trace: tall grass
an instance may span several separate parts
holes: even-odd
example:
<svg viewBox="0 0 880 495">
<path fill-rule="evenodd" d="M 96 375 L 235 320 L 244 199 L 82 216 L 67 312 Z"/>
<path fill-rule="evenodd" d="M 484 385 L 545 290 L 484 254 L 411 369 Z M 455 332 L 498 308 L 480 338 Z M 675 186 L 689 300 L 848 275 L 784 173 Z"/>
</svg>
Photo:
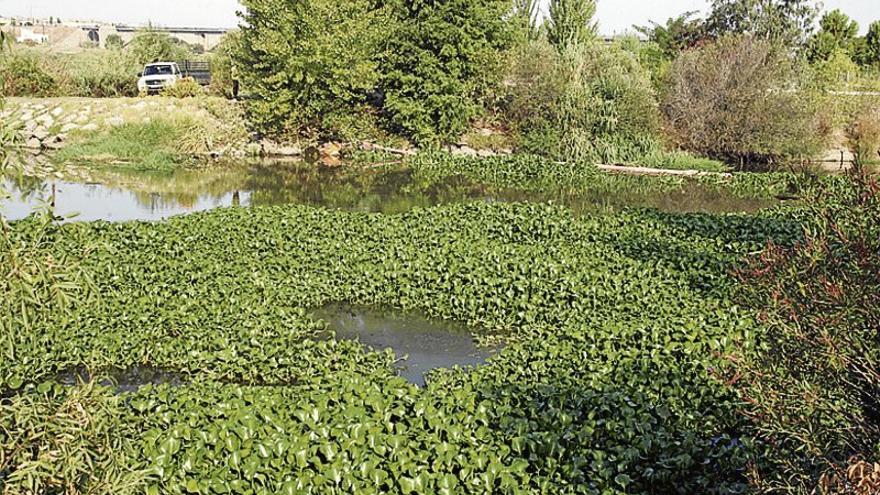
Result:
<svg viewBox="0 0 880 495">
<path fill-rule="evenodd" d="M 106 132 L 88 137 L 85 141 L 68 146 L 58 153 L 57 158 L 62 161 L 81 162 L 88 161 L 141 170 L 169 170 L 177 167 L 182 161 L 178 147 L 178 143 L 182 135 L 181 127 L 164 121 L 155 121 L 147 124 L 128 123 L 112 128 Z"/>
</svg>

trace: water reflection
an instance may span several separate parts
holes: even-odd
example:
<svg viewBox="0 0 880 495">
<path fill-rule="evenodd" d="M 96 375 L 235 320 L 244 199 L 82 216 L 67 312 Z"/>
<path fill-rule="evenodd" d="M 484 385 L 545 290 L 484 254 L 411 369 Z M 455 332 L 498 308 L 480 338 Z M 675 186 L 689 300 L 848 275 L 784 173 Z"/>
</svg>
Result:
<svg viewBox="0 0 880 495">
<path fill-rule="evenodd" d="M 425 373 L 435 369 L 457 366 L 476 366 L 484 363 L 494 352 L 484 349 L 478 349 L 471 335 L 464 326 L 453 322 L 431 319 L 415 313 L 373 309 L 334 304 L 314 312 L 315 317 L 326 321 L 338 339 L 353 340 L 377 350 L 391 349 L 400 360 L 398 368 L 399 375 L 420 386 L 425 384 Z"/>
<path fill-rule="evenodd" d="M 262 163 L 167 172 L 149 172 L 118 169 L 68 169 L 60 178 L 44 179 L 29 178 L 4 181 L 14 196 L 0 206 L 4 215 L 12 219 L 22 219 L 43 202 L 53 203 L 56 215 L 66 217 L 74 214 L 79 221 L 104 220 L 116 221 L 164 219 L 171 216 L 222 207 L 303 204 L 356 211 L 398 213 L 414 208 L 466 201 L 529 201 L 554 202 L 568 206 L 578 213 L 626 207 L 652 207 L 675 212 L 750 212 L 773 205 L 773 201 L 738 198 L 691 182 L 674 192 L 643 194 L 611 194 L 601 191 L 554 191 L 537 193 L 494 188 L 457 176 L 426 182 L 418 179 L 407 169 L 332 168 L 302 163 Z"/>
</svg>

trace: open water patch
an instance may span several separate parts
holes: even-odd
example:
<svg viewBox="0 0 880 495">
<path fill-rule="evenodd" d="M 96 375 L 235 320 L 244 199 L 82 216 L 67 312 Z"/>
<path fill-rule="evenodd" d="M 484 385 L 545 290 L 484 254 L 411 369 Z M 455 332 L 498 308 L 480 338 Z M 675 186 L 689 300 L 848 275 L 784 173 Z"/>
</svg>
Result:
<svg viewBox="0 0 880 495">
<path fill-rule="evenodd" d="M 127 369 L 118 369 L 94 373 L 83 367 L 78 367 L 70 369 L 58 374 L 55 378 L 58 383 L 70 386 L 97 381 L 100 385 L 114 388 L 120 393 L 130 393 L 137 392 L 142 386 L 167 384 L 177 387 L 185 385 L 187 382 L 182 374 L 146 366 L 135 366 Z"/>
<path fill-rule="evenodd" d="M 425 374 L 432 370 L 462 366 L 477 366 L 485 363 L 498 349 L 484 349 L 478 347 L 467 327 L 459 323 L 429 318 L 419 313 L 362 307 L 342 304 L 333 304 L 314 311 L 313 316 L 326 322 L 329 330 L 334 331 L 337 339 L 355 341 L 379 351 L 391 349 L 399 360 L 397 368 L 400 376 L 419 386 L 425 386 Z"/>
</svg>

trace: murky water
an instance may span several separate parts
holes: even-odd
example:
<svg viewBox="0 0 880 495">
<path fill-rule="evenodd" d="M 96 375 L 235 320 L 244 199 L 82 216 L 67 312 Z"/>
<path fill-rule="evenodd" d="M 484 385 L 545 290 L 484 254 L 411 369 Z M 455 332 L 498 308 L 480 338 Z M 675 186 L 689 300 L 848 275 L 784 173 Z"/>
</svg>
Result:
<svg viewBox="0 0 880 495">
<path fill-rule="evenodd" d="M 331 168 L 301 163 L 261 163 L 168 172 L 149 172 L 118 169 L 68 169 L 60 178 L 5 181 L 6 188 L 12 192 L 12 198 L 0 204 L 0 211 L 12 220 L 24 218 L 40 205 L 51 205 L 56 215 L 78 221 L 106 220 L 110 221 L 153 220 L 221 207 L 302 204 L 357 211 L 399 213 L 413 208 L 467 201 L 529 201 L 552 202 L 568 206 L 577 212 L 588 212 L 629 206 L 652 207 L 675 212 L 751 212 L 773 205 L 774 201 L 736 198 L 692 183 L 675 192 L 644 194 L 609 194 L 594 192 L 555 192 L 537 193 L 495 188 L 473 182 L 461 177 L 451 177 L 432 184 L 422 184 L 407 170 Z"/>
<path fill-rule="evenodd" d="M 136 366 L 125 370 L 114 370 L 93 375 L 86 368 L 75 368 L 59 374 L 56 379 L 60 384 L 72 386 L 97 380 L 101 385 L 112 387 L 121 393 L 137 392 L 139 388 L 148 385 L 168 384 L 179 387 L 185 383 L 184 377 L 179 374 L 145 366 Z"/>
<path fill-rule="evenodd" d="M 457 366 L 474 366 L 482 364 L 493 354 L 492 350 L 478 348 L 469 332 L 462 325 L 451 322 L 426 318 L 418 314 L 340 305 L 331 305 L 314 312 L 314 317 L 326 321 L 338 339 L 353 340 L 377 350 L 391 349 L 400 360 L 398 368 L 400 376 L 420 386 L 425 384 L 425 373 L 435 369 Z"/>
</svg>

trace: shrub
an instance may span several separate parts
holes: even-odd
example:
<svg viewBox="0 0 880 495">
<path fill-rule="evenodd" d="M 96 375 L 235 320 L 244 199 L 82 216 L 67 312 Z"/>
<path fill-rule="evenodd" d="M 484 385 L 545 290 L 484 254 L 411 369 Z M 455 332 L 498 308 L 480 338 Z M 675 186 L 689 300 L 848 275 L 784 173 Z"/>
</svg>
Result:
<svg viewBox="0 0 880 495">
<path fill-rule="evenodd" d="M 502 52 L 510 46 L 515 32 L 506 20 L 513 4 L 503 0 L 449 0 L 430 2 L 419 0 L 396 0 L 393 11 L 398 28 L 389 41 L 384 61 L 384 106 L 392 128 L 422 143 L 437 142 L 457 138 L 465 132 L 471 119 L 480 114 L 483 100 L 501 81 L 503 62 Z"/>
<path fill-rule="evenodd" d="M 385 10 L 376 8 L 371 0 L 315 0 L 307 2 L 292 2 L 281 0 L 245 0 L 240 48 L 236 53 L 236 63 L 243 68 L 242 81 L 253 98 L 249 100 L 250 117 L 259 130 L 269 133 L 293 132 L 305 129 L 315 131 L 322 129 L 325 118 L 329 115 L 349 112 L 351 107 L 367 101 L 379 82 L 378 55 L 382 38 L 389 31 Z"/>
<path fill-rule="evenodd" d="M 724 160 L 743 167 L 768 166 L 799 158 L 811 158 L 822 148 L 825 134 L 821 128 L 817 110 L 811 99 L 799 91 L 793 65 L 783 53 L 768 42 L 746 36 L 725 37 L 718 42 L 682 53 L 671 67 L 662 106 L 669 134 L 675 143 L 687 150 Z"/>
<path fill-rule="evenodd" d="M 64 96 L 101 97 L 112 97 L 135 96 L 137 92 L 137 73 L 140 68 L 133 57 L 126 52 L 113 50 L 72 55 L 58 55 L 53 62 L 53 66 L 60 66 L 60 71 L 64 73 L 58 77 L 67 79 L 66 87 L 62 87 L 61 91 Z"/>
<path fill-rule="evenodd" d="M 738 386 L 744 401 L 744 411 L 753 421 L 757 435 L 768 445 L 758 470 L 760 487 L 811 494 L 823 480 L 827 493 L 877 493 L 872 491 L 840 490 L 836 486 L 848 477 L 843 472 L 851 462 L 877 462 L 880 451 L 880 345 L 877 332 L 880 322 L 880 189 L 876 182 L 862 178 L 850 186 L 813 199 L 814 206 L 803 214 L 810 221 L 805 238 L 794 246 L 771 245 L 742 271 L 744 301 L 759 311 L 764 327 L 756 348 L 737 361 Z"/>
<path fill-rule="evenodd" d="M 34 54 L 22 51 L 15 51 L 4 55 L 0 63 L 0 84 L 2 84 L 2 94 L 6 96 L 49 96 L 55 94 L 57 87 L 57 83 L 55 79 L 42 65 L 39 58 Z"/>
<path fill-rule="evenodd" d="M 880 103 L 876 102 L 866 103 L 848 126 L 846 132 L 849 146 L 855 156 L 855 166 L 860 169 L 870 164 L 880 162 Z"/>
<path fill-rule="evenodd" d="M 204 90 L 200 84 L 195 79 L 187 77 L 178 81 L 173 85 L 167 87 L 162 90 L 162 95 L 164 96 L 176 98 L 190 98 L 202 95 L 204 94 Z"/>
<path fill-rule="evenodd" d="M 588 160 L 608 163 L 634 161 L 660 147 L 656 137 L 659 127 L 658 105 L 649 77 L 633 55 L 618 48 L 595 44 L 569 46 L 559 55 L 546 41 L 529 44 L 516 58 L 511 75 L 511 94 L 506 114 L 520 137 L 520 145 L 524 150 L 565 160 Z"/>
<path fill-rule="evenodd" d="M 110 34 L 106 39 L 105 44 L 105 48 L 110 49 L 122 49 L 124 46 L 124 42 L 121 36 L 117 34 Z"/>
<path fill-rule="evenodd" d="M 126 413 L 125 400 L 112 392 L 111 388 L 102 388 L 91 384 L 67 389 L 59 385 L 45 393 L 21 394 L 0 403 L 0 471 L 3 475 L 3 493 L 59 493 L 99 495 L 144 493 L 150 476 L 143 461 L 134 456 L 132 433 L 120 434 L 121 425 L 118 418 Z"/>
</svg>

